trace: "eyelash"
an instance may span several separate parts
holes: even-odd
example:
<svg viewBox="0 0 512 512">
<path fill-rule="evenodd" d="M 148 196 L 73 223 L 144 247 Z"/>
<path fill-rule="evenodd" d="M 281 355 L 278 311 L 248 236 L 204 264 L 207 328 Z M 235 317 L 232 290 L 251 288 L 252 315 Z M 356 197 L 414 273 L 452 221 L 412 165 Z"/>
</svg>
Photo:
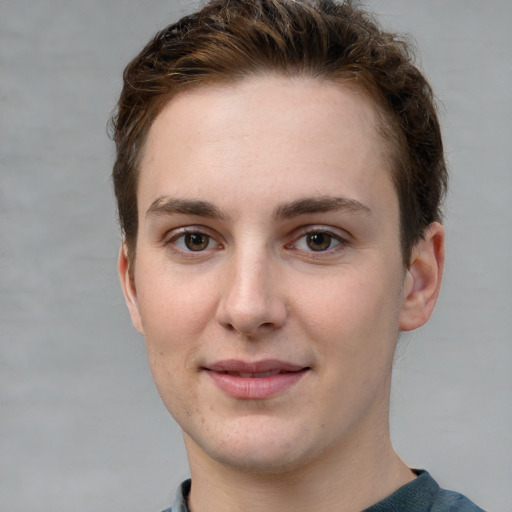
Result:
<svg viewBox="0 0 512 512">
<path fill-rule="evenodd" d="M 301 229 L 298 237 L 292 242 L 285 245 L 285 249 L 298 249 L 309 258 L 315 259 L 330 256 L 337 252 L 342 250 L 351 244 L 350 240 L 346 237 L 334 232 L 330 228 L 318 227 L 305 227 Z M 307 238 L 315 235 L 326 235 L 329 239 L 329 245 L 327 248 L 316 251 L 310 248 L 310 250 L 298 248 L 299 242 L 303 240 L 307 244 Z M 336 243 L 333 248 L 332 244 L 333 241 Z"/>
<path fill-rule="evenodd" d="M 210 234 L 208 229 L 202 226 L 189 226 L 191 227 L 186 227 L 175 230 L 167 234 L 162 241 L 163 245 L 170 248 L 174 252 L 183 257 L 196 258 L 205 257 L 205 251 L 210 251 L 214 248 L 209 247 L 212 243 L 215 244 L 217 249 L 222 248 L 222 245 L 216 241 L 216 237 L 214 235 Z M 186 243 L 185 240 L 187 236 L 192 236 L 195 235 L 201 235 L 208 238 L 207 247 L 196 251 L 185 248 L 180 248 L 177 244 L 180 239 L 183 239 L 183 243 Z"/>
<path fill-rule="evenodd" d="M 347 238 L 335 233 L 330 228 L 316 227 L 306 227 L 300 229 L 297 236 L 295 236 L 293 241 L 284 245 L 285 250 L 291 250 L 295 249 L 310 258 L 316 259 L 330 255 L 347 247 L 351 242 Z M 162 241 L 163 245 L 168 247 L 174 252 L 183 257 L 196 258 L 206 257 L 206 251 L 209 254 L 212 249 L 222 249 L 222 244 L 217 241 L 218 237 L 210 233 L 208 228 L 201 226 L 188 226 L 167 234 Z M 307 244 L 307 237 L 311 237 L 315 235 L 324 235 L 328 237 L 329 244 L 327 248 L 316 251 L 313 249 L 301 249 L 297 246 L 302 239 Z M 179 247 L 177 243 L 181 238 L 186 245 L 186 236 L 201 235 L 208 238 L 207 245 L 205 248 L 195 251 L 189 248 Z M 214 243 L 216 247 L 210 247 Z M 335 242 L 334 248 L 331 246 Z"/>
</svg>

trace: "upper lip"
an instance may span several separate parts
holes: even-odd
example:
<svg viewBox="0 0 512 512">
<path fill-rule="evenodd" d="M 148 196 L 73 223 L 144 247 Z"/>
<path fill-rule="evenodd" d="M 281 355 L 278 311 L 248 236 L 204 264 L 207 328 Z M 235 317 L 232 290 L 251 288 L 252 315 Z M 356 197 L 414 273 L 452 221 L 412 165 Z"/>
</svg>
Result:
<svg viewBox="0 0 512 512">
<path fill-rule="evenodd" d="M 204 369 L 216 372 L 226 372 L 249 373 L 262 373 L 274 371 L 287 372 L 293 372 L 307 369 L 308 367 L 281 360 L 273 359 L 269 359 L 252 362 L 243 361 L 243 360 L 229 359 L 215 362 L 204 366 Z"/>
</svg>

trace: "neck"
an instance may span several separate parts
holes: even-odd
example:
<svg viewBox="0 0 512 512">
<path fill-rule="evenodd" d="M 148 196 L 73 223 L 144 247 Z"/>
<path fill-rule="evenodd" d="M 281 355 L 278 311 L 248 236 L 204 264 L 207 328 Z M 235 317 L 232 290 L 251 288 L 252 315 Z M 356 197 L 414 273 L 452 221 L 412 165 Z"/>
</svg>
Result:
<svg viewBox="0 0 512 512">
<path fill-rule="evenodd" d="M 221 510 L 225 512 L 243 511 L 248 512 L 297 512 L 317 510 L 324 512 L 357 512 L 371 506 L 414 479 L 414 475 L 395 453 L 391 445 L 388 428 L 369 442 L 367 438 L 352 439 L 343 446 L 332 447 L 319 461 L 285 471 L 261 474 L 244 472 L 199 455 L 190 438 L 185 437 L 193 483 L 189 503 L 191 512 L 207 512 Z"/>
</svg>

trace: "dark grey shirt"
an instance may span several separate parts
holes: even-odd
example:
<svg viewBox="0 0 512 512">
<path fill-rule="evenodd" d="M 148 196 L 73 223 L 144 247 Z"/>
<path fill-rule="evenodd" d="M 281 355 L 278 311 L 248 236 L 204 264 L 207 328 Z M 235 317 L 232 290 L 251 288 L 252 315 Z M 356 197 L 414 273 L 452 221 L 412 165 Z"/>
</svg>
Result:
<svg viewBox="0 0 512 512">
<path fill-rule="evenodd" d="M 485 512 L 464 496 L 458 493 L 441 489 L 427 471 L 421 470 L 414 470 L 418 477 L 411 482 L 405 485 L 386 498 L 374 505 L 364 510 L 363 512 Z M 190 490 L 191 482 L 187 480 L 181 484 L 177 491 L 171 508 L 162 512 L 190 512 L 186 501 Z"/>
</svg>

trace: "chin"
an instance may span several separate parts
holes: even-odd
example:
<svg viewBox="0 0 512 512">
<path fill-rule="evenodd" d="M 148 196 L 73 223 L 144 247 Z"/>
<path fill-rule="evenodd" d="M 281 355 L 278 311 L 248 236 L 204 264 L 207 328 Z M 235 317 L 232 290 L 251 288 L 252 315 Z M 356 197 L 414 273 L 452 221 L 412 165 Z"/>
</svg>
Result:
<svg viewBox="0 0 512 512">
<path fill-rule="evenodd" d="M 268 475 L 283 474 L 295 470 L 304 465 L 302 457 L 294 457 L 295 454 L 272 453 L 263 448 L 248 450 L 237 453 L 222 453 L 218 452 L 211 455 L 217 462 L 225 466 L 242 473 L 253 474 Z"/>
<path fill-rule="evenodd" d="M 297 428 L 297 425 L 279 424 L 275 422 L 255 421 L 253 416 L 250 428 L 242 422 L 237 422 L 226 425 L 214 434 L 209 436 L 200 435 L 188 440 L 195 445 L 193 450 L 224 466 L 240 472 L 254 474 L 282 474 L 299 468 L 308 464 L 315 456 L 309 446 L 316 446 L 320 443 L 311 443 L 306 429 Z"/>
</svg>

